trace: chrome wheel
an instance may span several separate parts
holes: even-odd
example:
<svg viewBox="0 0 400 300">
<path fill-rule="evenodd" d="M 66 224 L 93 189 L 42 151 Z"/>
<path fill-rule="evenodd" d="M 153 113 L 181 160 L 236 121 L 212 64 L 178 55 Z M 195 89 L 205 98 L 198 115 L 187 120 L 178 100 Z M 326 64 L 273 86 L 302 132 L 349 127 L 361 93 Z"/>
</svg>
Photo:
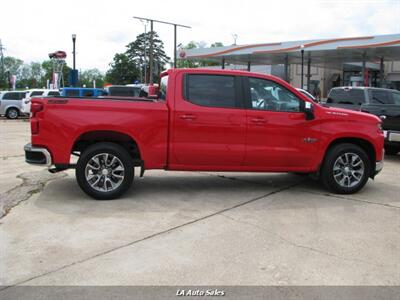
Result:
<svg viewBox="0 0 400 300">
<path fill-rule="evenodd" d="M 18 111 L 14 109 L 10 109 L 7 114 L 8 118 L 12 119 L 16 119 L 18 116 Z"/>
<path fill-rule="evenodd" d="M 358 154 L 349 152 L 343 154 L 337 158 L 333 166 L 333 175 L 335 180 L 340 186 L 348 188 L 349 187 L 353 187 L 357 185 L 362 181 L 365 171 L 365 166 L 363 161 Z"/>
<path fill-rule="evenodd" d="M 102 192 L 107 192 L 112 191 L 116 189 L 120 186 L 124 179 L 125 175 L 125 170 L 124 166 L 121 161 L 117 156 L 107 153 L 101 153 L 94 156 L 90 159 L 86 165 L 85 170 L 85 174 L 86 180 L 91 187 L 96 190 Z"/>
</svg>

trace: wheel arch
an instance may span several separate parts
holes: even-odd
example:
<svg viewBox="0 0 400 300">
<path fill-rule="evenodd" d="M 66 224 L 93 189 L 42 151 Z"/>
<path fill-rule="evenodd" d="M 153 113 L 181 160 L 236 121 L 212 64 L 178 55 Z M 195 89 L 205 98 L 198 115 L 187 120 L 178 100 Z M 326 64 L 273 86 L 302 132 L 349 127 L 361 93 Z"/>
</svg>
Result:
<svg viewBox="0 0 400 300">
<path fill-rule="evenodd" d="M 329 150 L 336 146 L 336 145 L 345 143 L 354 144 L 358 146 L 364 150 L 368 156 L 370 161 L 371 168 L 369 177 L 373 177 L 375 173 L 374 172 L 374 168 L 376 161 L 376 154 L 375 149 L 372 143 L 369 141 L 363 138 L 355 137 L 342 137 L 334 139 L 330 142 L 324 153 L 324 160 Z"/>
<path fill-rule="evenodd" d="M 142 155 L 139 144 L 132 136 L 126 133 L 118 131 L 112 130 L 91 130 L 80 134 L 75 140 L 72 146 L 70 153 L 77 152 L 82 152 L 88 147 L 96 143 L 101 142 L 112 142 L 120 145 L 126 149 L 130 155 L 134 160 L 142 160 Z"/>
</svg>

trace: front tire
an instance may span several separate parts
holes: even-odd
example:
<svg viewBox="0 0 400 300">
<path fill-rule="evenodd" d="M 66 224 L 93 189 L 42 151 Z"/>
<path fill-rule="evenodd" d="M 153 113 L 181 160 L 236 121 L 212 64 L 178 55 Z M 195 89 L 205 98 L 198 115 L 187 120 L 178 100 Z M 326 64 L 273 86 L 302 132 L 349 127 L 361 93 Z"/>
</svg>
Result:
<svg viewBox="0 0 400 300">
<path fill-rule="evenodd" d="M 334 193 L 343 194 L 350 194 L 355 193 L 362 189 L 368 180 L 369 176 L 371 173 L 371 163 L 369 158 L 365 151 L 360 147 L 353 144 L 345 143 L 333 146 L 328 152 L 325 158 L 321 171 L 321 180 L 325 187 Z"/>
<path fill-rule="evenodd" d="M 9 108 L 6 113 L 6 117 L 9 119 L 17 119 L 19 117 L 19 113 L 18 109 L 14 108 Z"/>
<path fill-rule="evenodd" d="M 134 177 L 134 165 L 131 157 L 125 148 L 115 143 L 101 142 L 88 147 L 81 155 L 77 163 L 76 170 L 76 179 L 81 189 L 88 195 L 98 200 L 109 200 L 118 198 L 130 188 Z"/>
</svg>

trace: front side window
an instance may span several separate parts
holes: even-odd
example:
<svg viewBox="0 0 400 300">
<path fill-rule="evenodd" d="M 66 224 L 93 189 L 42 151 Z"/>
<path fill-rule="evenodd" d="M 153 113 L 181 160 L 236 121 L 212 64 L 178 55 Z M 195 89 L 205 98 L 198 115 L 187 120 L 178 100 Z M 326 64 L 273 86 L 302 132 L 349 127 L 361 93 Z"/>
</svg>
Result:
<svg viewBox="0 0 400 300">
<path fill-rule="evenodd" d="M 75 89 L 77 90 L 73 89 L 75 90 L 66 90 L 65 92 L 65 96 L 70 97 L 79 97 L 79 90 Z"/>
<path fill-rule="evenodd" d="M 393 101 L 395 105 L 400 105 L 400 93 L 396 92 L 392 94 Z"/>
<path fill-rule="evenodd" d="M 289 112 L 300 112 L 300 99 L 296 97 L 293 93 L 289 91 L 285 88 L 278 84 L 272 81 L 256 78 L 249 78 L 249 82 L 251 102 L 251 108 L 253 109 L 274 111 Z"/>
<path fill-rule="evenodd" d="M 49 92 L 48 95 L 51 96 L 60 96 L 60 93 L 55 91 L 53 92 Z"/>
<path fill-rule="evenodd" d="M 234 76 L 217 75 L 190 74 L 186 76 L 185 100 L 198 105 L 203 106 L 215 107 L 230 108 L 236 107 L 235 78 Z"/>
<path fill-rule="evenodd" d="M 371 90 L 371 103 L 374 104 L 393 104 L 393 102 L 391 100 L 390 94 L 387 91 Z"/>
</svg>

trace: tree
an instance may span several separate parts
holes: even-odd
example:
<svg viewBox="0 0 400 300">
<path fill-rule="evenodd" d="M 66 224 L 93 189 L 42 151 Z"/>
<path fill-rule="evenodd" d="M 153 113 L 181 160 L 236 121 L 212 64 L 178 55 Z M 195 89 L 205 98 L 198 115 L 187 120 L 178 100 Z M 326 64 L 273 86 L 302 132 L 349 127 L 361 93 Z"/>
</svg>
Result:
<svg viewBox="0 0 400 300">
<path fill-rule="evenodd" d="M 40 86 L 46 86 L 47 80 L 48 80 L 52 81 L 53 71 L 53 61 L 51 60 L 44 60 L 41 65 L 43 70 L 44 76 L 43 75 L 40 82 Z M 65 64 L 63 68 L 63 72 L 64 86 L 68 86 L 70 85 L 69 80 L 69 74 L 72 69 L 67 65 Z M 63 84 L 62 82 L 61 85 Z"/>
<path fill-rule="evenodd" d="M 129 84 L 133 83 L 140 78 L 140 70 L 133 60 L 129 59 L 129 57 L 124 53 L 117 53 L 114 57 L 109 69 L 106 74 L 106 82 L 113 84 Z"/>
<path fill-rule="evenodd" d="M 90 69 L 82 71 L 79 76 L 79 80 L 81 85 L 85 85 L 86 87 L 90 87 L 93 85 L 93 81 L 97 82 L 96 83 L 96 87 L 103 87 L 105 78 L 104 79 L 104 74 L 99 71 L 98 69 L 94 68 L 95 69 Z"/>
<path fill-rule="evenodd" d="M 148 33 L 143 33 L 137 36 L 135 41 L 132 42 L 127 45 L 127 49 L 125 53 L 132 64 L 133 62 L 140 71 L 140 74 L 144 74 L 145 65 L 147 68 L 147 72 L 149 69 L 149 56 L 150 40 L 151 32 L 146 32 Z M 157 33 L 153 31 L 153 66 L 154 82 L 158 82 L 158 74 L 163 70 L 170 59 L 166 54 L 164 50 L 164 44 L 160 39 Z"/>
</svg>

